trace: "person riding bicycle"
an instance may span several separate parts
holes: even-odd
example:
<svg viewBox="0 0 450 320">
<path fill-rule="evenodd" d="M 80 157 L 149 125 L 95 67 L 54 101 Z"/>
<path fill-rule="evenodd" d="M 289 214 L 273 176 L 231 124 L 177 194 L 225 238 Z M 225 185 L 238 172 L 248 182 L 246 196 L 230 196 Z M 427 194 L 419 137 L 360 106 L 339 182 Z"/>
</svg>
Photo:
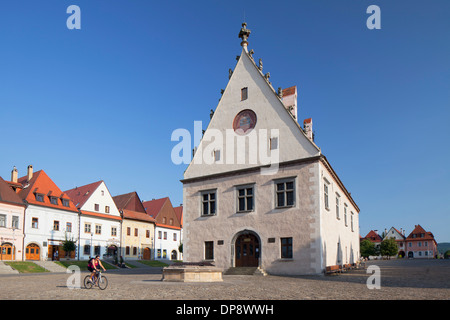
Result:
<svg viewBox="0 0 450 320">
<path fill-rule="evenodd" d="M 106 271 L 100 260 L 100 259 L 99 255 L 96 255 L 95 258 L 91 258 L 89 261 L 88 266 L 88 270 L 91 271 L 91 275 L 89 281 L 92 282 L 94 282 L 90 279 L 94 279 L 94 275 L 99 271 L 99 267 L 100 267 L 104 270 L 102 271 Z"/>
</svg>

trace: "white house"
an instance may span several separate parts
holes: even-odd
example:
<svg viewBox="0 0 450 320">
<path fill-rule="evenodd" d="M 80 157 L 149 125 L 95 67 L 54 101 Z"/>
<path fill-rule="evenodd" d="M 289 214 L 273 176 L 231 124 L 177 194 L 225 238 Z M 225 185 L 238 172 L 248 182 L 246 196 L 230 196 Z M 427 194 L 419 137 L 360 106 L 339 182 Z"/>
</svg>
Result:
<svg viewBox="0 0 450 320">
<path fill-rule="evenodd" d="M 33 167 L 29 165 L 27 175 L 12 182 L 16 183 L 18 194 L 24 201 L 28 205 L 25 211 L 24 232 L 24 260 L 58 260 L 67 256 L 62 247 L 62 244 L 65 239 L 70 239 L 78 242 L 79 220 L 78 210 L 67 195 L 63 192 L 58 187 L 43 170 L 33 173 Z M 76 251 L 70 253 L 70 258 L 76 258 Z"/>
<path fill-rule="evenodd" d="M 322 273 L 329 266 L 355 263 L 359 255 L 359 208 L 321 150 L 314 142 L 311 118 L 299 125 L 298 118 L 301 113 L 297 107 L 297 87 L 273 89 L 269 73 L 264 73 L 262 59 L 255 63 L 253 50 L 248 51 L 248 39 L 250 32 L 244 23 L 240 34 L 242 50 L 234 69 L 229 71 L 229 81 L 189 165 L 184 174 L 183 185 L 183 216 L 184 239 L 183 248 L 184 260 L 189 262 L 208 261 L 223 269 L 234 267 L 258 267 L 271 274 L 288 274 L 293 275 Z"/>
<path fill-rule="evenodd" d="M 121 216 L 109 191 L 104 181 L 100 181 L 72 189 L 65 192 L 71 199 L 75 205 L 80 211 L 80 225 L 78 247 L 79 259 L 83 260 L 96 255 L 114 257 L 120 252 L 120 243 L 122 220 Z"/>
</svg>

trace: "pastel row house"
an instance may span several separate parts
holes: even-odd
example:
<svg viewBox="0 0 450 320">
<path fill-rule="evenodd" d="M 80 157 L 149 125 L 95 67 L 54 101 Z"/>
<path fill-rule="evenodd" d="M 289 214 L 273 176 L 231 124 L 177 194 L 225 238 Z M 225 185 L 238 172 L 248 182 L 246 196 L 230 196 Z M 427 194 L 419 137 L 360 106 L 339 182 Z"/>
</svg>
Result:
<svg viewBox="0 0 450 320">
<path fill-rule="evenodd" d="M 372 230 L 363 238 L 360 240 L 368 240 L 375 244 L 376 247 L 380 247 L 382 241 L 389 238 L 392 238 L 396 241 L 398 249 L 397 257 L 402 258 L 434 258 L 438 256 L 437 243 L 432 232 L 426 231 L 419 225 L 415 225 L 415 227 L 407 237 L 403 228 L 399 230 L 393 227 L 392 226 L 389 230 L 385 229 L 383 236 L 379 235 L 377 230 Z"/>
<path fill-rule="evenodd" d="M 43 170 L 33 172 L 33 166 L 28 166 L 27 175 L 19 178 L 17 167 L 11 172 L 11 181 L 6 181 L 0 177 L 0 260 L 49 260 L 72 259 L 85 260 L 95 255 L 116 260 L 122 259 L 162 259 L 181 258 L 181 253 L 178 249 L 181 242 L 181 227 L 182 205 L 176 210 L 181 214 L 175 216 L 179 234 L 176 238 L 177 246 L 166 243 L 159 244 L 156 250 L 155 234 L 157 219 L 146 212 L 136 192 L 113 197 L 107 187 L 104 181 L 99 181 L 65 191 L 61 190 Z M 62 244 L 67 240 L 73 241 L 76 247 L 75 251 L 65 252 Z M 175 211 L 168 200 L 167 211 Z M 157 255 L 158 250 L 171 253 L 167 255 Z"/>
</svg>

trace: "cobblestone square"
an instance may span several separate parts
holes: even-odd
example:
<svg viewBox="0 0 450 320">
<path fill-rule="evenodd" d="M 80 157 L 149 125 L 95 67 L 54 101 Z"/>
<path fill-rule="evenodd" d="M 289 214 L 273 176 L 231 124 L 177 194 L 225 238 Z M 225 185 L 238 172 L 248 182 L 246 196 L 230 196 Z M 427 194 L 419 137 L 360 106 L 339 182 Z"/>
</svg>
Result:
<svg viewBox="0 0 450 320">
<path fill-rule="evenodd" d="M 366 262 L 366 269 L 354 270 L 342 274 L 325 276 L 299 276 L 295 277 L 279 276 L 251 276 L 223 275 L 224 282 L 208 283 L 193 283 L 161 282 L 161 268 L 141 268 L 125 270 L 115 270 L 106 272 L 109 282 L 108 288 L 103 291 L 97 288 L 89 289 L 69 289 L 66 284 L 70 274 L 61 273 L 9 275 L 0 275 L 0 299 L 7 300 L 155 300 L 320 300 L 450 300 L 450 260 L 381 260 Z M 381 289 L 368 289 L 366 284 L 370 274 L 366 272 L 369 265 L 376 265 L 380 267 Z M 83 271 L 81 275 L 81 281 L 87 273 Z"/>
</svg>

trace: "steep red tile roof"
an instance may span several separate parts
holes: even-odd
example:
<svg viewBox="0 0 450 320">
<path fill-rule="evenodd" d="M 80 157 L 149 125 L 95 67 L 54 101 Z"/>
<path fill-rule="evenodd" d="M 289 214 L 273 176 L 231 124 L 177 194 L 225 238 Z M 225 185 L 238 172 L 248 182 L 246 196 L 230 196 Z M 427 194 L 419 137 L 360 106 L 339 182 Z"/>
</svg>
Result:
<svg viewBox="0 0 450 320">
<path fill-rule="evenodd" d="M 15 193 L 8 183 L 1 177 L 0 178 L 0 202 L 3 202 L 16 205 L 25 206 L 24 202 L 22 200 L 19 196 L 19 195 Z"/>
<path fill-rule="evenodd" d="M 130 210 L 124 209 L 122 210 L 123 214 L 123 218 L 135 220 L 144 221 L 149 222 L 156 223 L 156 220 L 152 217 L 146 213 L 138 212 Z"/>
<path fill-rule="evenodd" d="M 372 242 L 382 242 L 382 239 L 380 235 L 373 230 L 372 230 L 362 239 L 368 240 Z"/>
<path fill-rule="evenodd" d="M 179 221 L 181 226 L 183 225 L 183 207 L 182 205 L 178 207 L 176 207 L 174 208 L 176 216 L 177 216 L 178 220 Z"/>
<path fill-rule="evenodd" d="M 89 198 L 91 195 L 98 187 L 103 181 L 99 181 L 90 184 L 65 191 L 65 192 L 71 199 L 76 206 L 77 208 L 81 208 Z"/>
<path fill-rule="evenodd" d="M 157 226 L 174 229 L 181 229 L 181 223 L 173 207 L 169 198 L 165 197 L 166 198 L 157 199 L 145 202 L 143 204 L 148 214 L 154 218 L 155 218 Z"/>
<path fill-rule="evenodd" d="M 412 241 L 419 240 L 417 241 L 426 240 L 433 240 L 435 241 L 433 234 L 430 232 L 425 231 L 420 225 L 416 225 L 414 230 L 408 235 L 407 239 L 408 241 Z M 423 233 L 423 237 L 421 236 Z"/>
<path fill-rule="evenodd" d="M 113 199 L 119 211 L 124 210 L 124 209 L 139 212 L 146 213 L 146 211 L 137 193 L 138 192 L 131 192 L 131 193 L 120 195 L 113 197 Z"/>
<path fill-rule="evenodd" d="M 18 179 L 18 182 L 22 184 L 23 188 L 19 193 L 20 198 L 30 204 L 65 210 L 69 211 L 78 212 L 78 210 L 68 196 L 68 195 L 61 191 L 60 189 L 50 178 L 44 171 L 45 170 L 41 170 L 34 173 L 32 179 L 29 181 L 27 181 L 27 176 L 22 177 Z M 50 196 L 56 197 L 59 200 L 57 205 L 50 203 Z M 68 200 L 70 206 L 66 207 L 62 205 L 61 199 Z M 36 194 L 40 194 L 43 195 L 43 202 L 37 201 L 36 198 Z"/>
<path fill-rule="evenodd" d="M 143 205 L 147 213 L 148 214 L 154 218 L 156 218 L 158 214 L 161 210 L 166 201 L 170 198 L 166 197 L 165 198 L 150 200 L 152 201 L 147 201 L 143 203 Z"/>
</svg>

